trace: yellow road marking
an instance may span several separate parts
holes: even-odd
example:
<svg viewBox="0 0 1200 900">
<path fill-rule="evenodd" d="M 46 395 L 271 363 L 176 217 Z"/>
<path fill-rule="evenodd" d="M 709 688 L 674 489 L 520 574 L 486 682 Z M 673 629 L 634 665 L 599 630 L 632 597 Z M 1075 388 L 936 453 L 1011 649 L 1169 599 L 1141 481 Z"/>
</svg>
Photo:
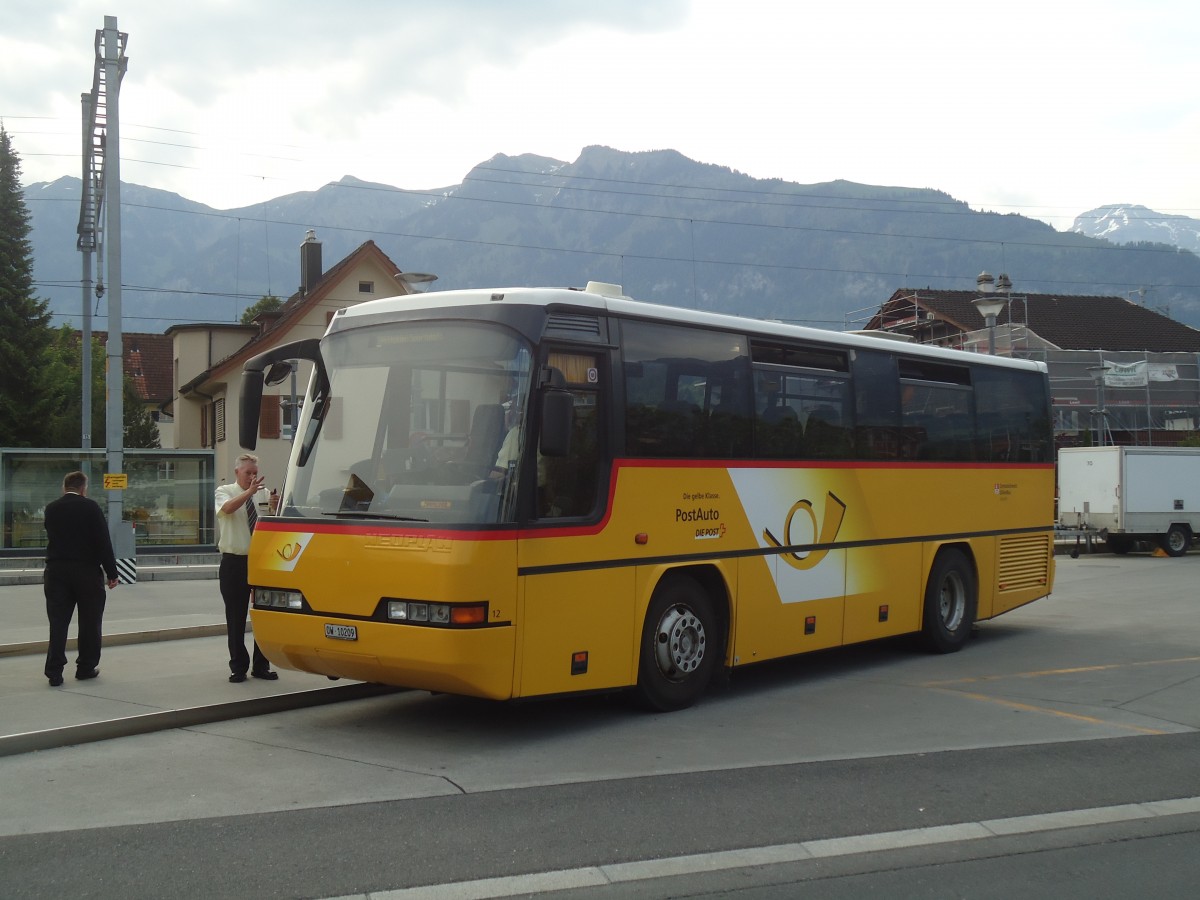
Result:
<svg viewBox="0 0 1200 900">
<path fill-rule="evenodd" d="M 1148 735 L 1163 735 L 1169 733 L 1163 730 L 1118 723 L 1090 716 L 1062 711 L 976 693 L 957 691 L 938 688 L 940 692 L 996 704 L 1020 711 L 1041 713 L 1087 723 L 1122 729 Z"/>
<path fill-rule="evenodd" d="M 1107 671 L 1131 668 L 1175 664 L 1200 662 L 1200 656 L 1158 660 L 1154 660 L 1120 664 L 1108 664 L 995 675 L 991 675 L 943 681 L 926 682 L 922 686 L 934 688 L 958 684 L 983 683 L 1011 679 L 1025 679 L 1041 677 Z"/>
</svg>

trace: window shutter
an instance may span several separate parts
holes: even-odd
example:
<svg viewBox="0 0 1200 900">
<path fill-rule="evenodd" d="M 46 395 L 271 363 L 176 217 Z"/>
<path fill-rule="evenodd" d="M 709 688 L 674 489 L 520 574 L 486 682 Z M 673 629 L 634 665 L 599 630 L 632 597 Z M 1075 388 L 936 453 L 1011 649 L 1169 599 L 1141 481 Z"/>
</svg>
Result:
<svg viewBox="0 0 1200 900">
<path fill-rule="evenodd" d="M 265 439 L 279 439 L 281 432 L 281 410 L 277 397 L 263 395 L 260 412 L 259 437 Z"/>
<path fill-rule="evenodd" d="M 223 442 L 226 438 L 225 401 L 223 397 L 214 401 L 214 436 L 216 442 Z"/>
<path fill-rule="evenodd" d="M 200 425 L 200 443 L 201 447 L 209 447 L 208 437 L 209 429 L 209 418 L 211 414 L 211 404 L 205 404 L 201 406 Z"/>
</svg>

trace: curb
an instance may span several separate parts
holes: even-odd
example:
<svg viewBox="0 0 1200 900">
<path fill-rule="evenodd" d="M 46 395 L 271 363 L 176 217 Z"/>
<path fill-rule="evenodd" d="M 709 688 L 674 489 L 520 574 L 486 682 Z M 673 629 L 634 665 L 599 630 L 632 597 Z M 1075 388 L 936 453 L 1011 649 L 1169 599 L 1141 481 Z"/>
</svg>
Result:
<svg viewBox="0 0 1200 900">
<path fill-rule="evenodd" d="M 198 707 L 163 711 L 123 718 L 61 727 L 0 737 L 0 757 L 167 730 L 201 725 L 228 720 L 379 696 L 399 692 L 403 689 L 377 684 L 355 683 L 348 685 L 322 688 Z"/>
<path fill-rule="evenodd" d="M 137 581 L 217 580 L 218 576 L 218 566 L 202 565 L 204 566 L 182 567 L 176 566 L 139 569 Z M 43 584 L 43 570 L 39 569 L 9 570 L 0 570 L 0 586 Z"/>
<path fill-rule="evenodd" d="M 104 634 L 102 640 L 102 647 L 121 646 L 222 635 L 226 635 L 226 626 L 223 622 L 216 624 L 157 629 L 147 631 Z M 48 640 L 39 640 L 0 645 L 0 659 L 13 656 L 26 655 L 44 655 L 48 648 Z M 77 637 L 68 638 L 66 649 L 69 651 L 78 650 Z M 247 624 L 247 633 L 251 633 L 251 627 Z"/>
</svg>

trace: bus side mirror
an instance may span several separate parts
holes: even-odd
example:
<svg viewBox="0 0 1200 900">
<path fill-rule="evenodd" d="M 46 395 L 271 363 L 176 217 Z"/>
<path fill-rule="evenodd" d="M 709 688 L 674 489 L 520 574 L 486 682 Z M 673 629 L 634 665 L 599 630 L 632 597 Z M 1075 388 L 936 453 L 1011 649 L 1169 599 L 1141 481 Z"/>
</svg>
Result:
<svg viewBox="0 0 1200 900">
<path fill-rule="evenodd" d="M 259 354 L 246 361 L 243 367 L 241 399 L 238 418 L 239 426 L 239 441 L 243 447 L 249 450 L 255 449 L 258 437 L 260 413 L 264 383 L 276 386 L 297 370 L 292 360 L 307 360 L 313 362 L 316 368 L 316 379 L 313 391 L 315 395 L 327 397 L 329 389 L 329 380 L 320 351 L 320 338 L 311 338 L 279 346 Z M 309 428 L 319 421 L 314 419 Z"/>
<path fill-rule="evenodd" d="M 265 374 L 265 384 L 269 386 L 275 386 L 280 384 L 297 369 L 290 360 L 282 360 L 272 364 Z"/>
<path fill-rule="evenodd" d="M 551 388 L 545 390 L 542 397 L 541 431 L 539 448 L 542 455 L 549 457 L 562 457 L 568 455 L 573 424 L 573 395 L 567 391 Z"/>
<path fill-rule="evenodd" d="M 262 371 L 244 370 L 242 376 L 241 402 L 239 409 L 239 441 L 241 446 L 248 450 L 255 450 L 259 428 L 259 416 L 264 380 Z"/>
</svg>

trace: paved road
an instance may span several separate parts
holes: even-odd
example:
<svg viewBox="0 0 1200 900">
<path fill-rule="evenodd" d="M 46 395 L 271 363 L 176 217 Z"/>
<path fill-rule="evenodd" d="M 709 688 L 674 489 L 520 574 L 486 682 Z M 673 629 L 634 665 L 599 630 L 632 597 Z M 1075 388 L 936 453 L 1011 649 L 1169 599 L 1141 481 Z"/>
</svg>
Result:
<svg viewBox="0 0 1200 900">
<path fill-rule="evenodd" d="M 557 882 L 541 873 L 570 873 L 578 896 L 695 896 L 735 887 L 744 896 L 784 896 L 803 880 L 807 896 L 851 896 L 868 887 L 890 895 L 933 896 L 995 893 L 997 885 L 1039 879 L 1039 861 L 1058 860 L 1098 897 L 1118 884 L 1099 863 L 1106 842 L 1118 841 L 1130 871 L 1184 879 L 1200 859 L 1200 618 L 1197 614 L 1200 557 L 1060 557 L 1056 596 L 984 625 L 966 651 L 949 657 L 923 656 L 899 641 L 821 654 L 737 673 L 728 689 L 681 713 L 648 716 L 611 697 L 506 705 L 409 693 L 0 759 L 0 880 L 19 896 L 340 896 L 451 882 L 465 883 L 454 896 L 484 896 L 490 879 L 532 875 L 551 880 L 501 883 L 517 893 Z M 802 854 L 847 838 L 870 850 L 810 859 Z"/>
</svg>

